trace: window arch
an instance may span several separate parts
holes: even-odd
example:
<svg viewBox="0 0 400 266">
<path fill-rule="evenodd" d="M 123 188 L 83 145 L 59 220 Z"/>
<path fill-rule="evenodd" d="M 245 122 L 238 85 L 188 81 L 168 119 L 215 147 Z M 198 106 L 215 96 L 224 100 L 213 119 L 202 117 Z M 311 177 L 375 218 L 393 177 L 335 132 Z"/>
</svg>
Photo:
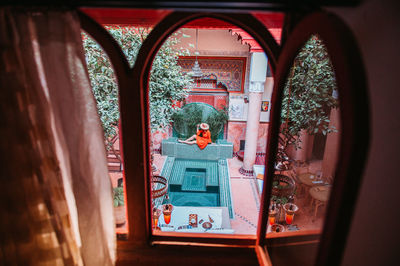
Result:
<svg viewBox="0 0 400 266">
<path fill-rule="evenodd" d="M 187 241 L 187 236 L 191 236 L 191 242 L 204 242 L 209 244 L 228 245 L 235 244 L 265 246 L 267 215 L 265 211 L 260 214 L 257 239 L 230 237 L 217 237 L 206 239 L 207 235 L 199 237 L 191 235 L 172 236 L 165 238 L 152 236 L 150 218 L 150 188 L 148 181 L 150 164 L 149 155 L 148 116 L 147 89 L 152 61 L 157 51 L 168 36 L 181 26 L 192 20 L 204 17 L 210 17 L 227 21 L 247 31 L 261 46 L 269 57 L 272 70 L 276 73 L 272 101 L 271 125 L 269 131 L 267 158 L 268 158 L 267 175 L 272 176 L 279 128 L 280 107 L 284 83 L 293 60 L 299 49 L 312 34 L 317 34 L 323 38 L 330 53 L 337 78 L 340 100 L 342 104 L 341 119 L 343 133 L 337 175 L 329 207 L 318 258 L 318 264 L 340 259 L 359 185 L 368 145 L 368 109 L 364 71 L 357 47 L 350 31 L 341 20 L 327 13 L 319 12 L 307 16 L 289 33 L 280 55 L 280 49 L 269 32 L 259 21 L 249 14 L 203 13 L 173 12 L 155 27 L 143 44 L 134 67 L 130 68 L 115 42 L 100 26 L 81 12 L 80 17 L 84 30 L 90 33 L 104 48 L 109 55 L 116 71 L 120 89 L 122 126 L 126 177 L 129 230 L 129 240 L 146 245 L 149 239 L 160 244 L 163 240 L 176 241 Z M 272 179 L 264 183 L 262 206 L 264 211 L 269 204 Z M 341 248 L 333 249 L 334 245 Z M 264 260 L 269 260 L 267 255 Z"/>
<path fill-rule="evenodd" d="M 168 36 L 183 25 L 191 21 L 199 18 L 208 17 L 224 20 L 248 31 L 265 50 L 270 60 L 271 69 L 274 69 L 279 48 L 271 34 L 268 31 L 260 22 L 250 15 L 245 14 L 241 15 L 235 15 L 212 13 L 194 13 L 174 12 L 158 24 L 151 32 L 144 42 L 140 50 L 134 67 L 132 70 L 132 74 L 139 83 L 133 84 L 136 87 L 132 90 L 139 90 L 141 94 L 141 106 L 143 106 L 144 121 L 142 125 L 144 129 L 148 127 L 148 101 L 147 97 L 148 93 L 147 89 L 148 87 L 149 75 L 153 59 L 164 41 L 168 38 Z M 147 158 L 146 166 L 150 164 L 148 156 L 148 150 L 144 154 Z M 148 232 L 151 232 L 150 223 L 146 224 Z M 151 195 L 148 186 L 146 188 L 147 195 Z M 121 102 L 121 112 L 124 113 L 123 105 Z M 206 236 L 199 237 L 203 242 Z M 148 149 L 148 143 L 147 141 L 144 149 Z M 235 237 L 231 239 L 238 242 L 238 238 Z M 148 196 L 146 199 L 148 205 L 150 199 Z M 125 150 L 130 148 L 125 146 Z M 127 173 L 130 170 L 126 168 Z M 148 141 L 148 136 L 145 135 Z M 249 241 L 254 243 L 254 240 Z M 121 91 L 121 98 L 123 96 Z M 130 119 L 124 121 L 128 122 Z M 129 132 L 127 135 L 131 135 Z M 127 186 L 129 181 L 127 180 Z M 124 122 L 122 124 L 124 127 Z"/>
<path fill-rule="evenodd" d="M 335 74 L 338 87 L 341 110 L 340 115 L 342 136 L 340 141 L 339 156 L 334 184 L 332 190 L 328 207 L 316 265 L 323 265 L 334 262 L 339 263 L 346 239 L 347 232 L 350 225 L 351 217 L 361 180 L 363 167 L 367 156 L 369 140 L 369 113 L 366 83 L 366 79 L 360 54 L 354 38 L 349 28 L 337 17 L 326 12 L 317 12 L 307 16 L 297 24 L 289 35 L 279 58 L 275 77 L 276 81 L 272 99 L 275 104 L 275 109 L 271 112 L 272 119 L 270 141 L 270 149 L 277 149 L 274 140 L 278 136 L 279 130 L 280 108 L 284 85 L 292 63 L 299 50 L 311 35 L 317 35 L 321 37 L 330 55 Z M 268 172 L 273 173 L 272 167 Z"/>
</svg>

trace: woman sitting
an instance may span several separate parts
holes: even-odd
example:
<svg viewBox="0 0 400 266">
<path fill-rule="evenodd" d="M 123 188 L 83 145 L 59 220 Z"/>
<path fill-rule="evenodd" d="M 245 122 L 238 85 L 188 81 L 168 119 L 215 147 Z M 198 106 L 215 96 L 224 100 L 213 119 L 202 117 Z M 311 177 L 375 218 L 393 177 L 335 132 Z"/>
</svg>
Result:
<svg viewBox="0 0 400 266">
<path fill-rule="evenodd" d="M 200 149 L 204 149 L 208 144 L 212 142 L 211 139 L 211 134 L 209 130 L 209 125 L 205 123 L 201 123 L 200 125 L 197 125 L 197 133 L 198 134 L 194 135 L 186 140 L 177 140 L 181 143 L 189 144 L 191 145 L 197 143 Z M 199 129 L 200 126 L 200 131 Z"/>
</svg>

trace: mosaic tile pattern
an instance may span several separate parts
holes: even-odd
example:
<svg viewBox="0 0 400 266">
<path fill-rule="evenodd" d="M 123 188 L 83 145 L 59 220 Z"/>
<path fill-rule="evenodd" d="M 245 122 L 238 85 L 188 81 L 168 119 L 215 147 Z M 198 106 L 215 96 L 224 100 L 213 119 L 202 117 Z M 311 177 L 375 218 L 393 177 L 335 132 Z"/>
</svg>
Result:
<svg viewBox="0 0 400 266">
<path fill-rule="evenodd" d="M 219 202 L 218 195 L 217 193 L 198 193 L 178 192 L 169 192 L 172 204 L 176 206 L 188 206 L 215 207 L 219 206 Z"/>
<path fill-rule="evenodd" d="M 184 178 L 181 189 L 183 191 L 207 191 L 206 186 L 206 169 L 204 168 L 186 168 L 186 170 L 184 174 Z"/>
<path fill-rule="evenodd" d="M 168 178 L 171 174 L 175 160 L 175 157 L 167 157 L 167 158 L 164 163 L 164 167 L 163 165 L 161 176 Z"/>
<path fill-rule="evenodd" d="M 188 206 L 189 202 L 196 204 L 191 206 L 221 206 L 228 207 L 230 219 L 235 217 L 231 195 L 231 189 L 228 165 L 226 159 L 221 159 L 217 161 L 197 160 L 189 160 L 179 159 L 171 157 L 167 157 L 160 175 L 167 178 L 170 186 L 170 195 L 172 203 L 178 206 Z M 161 204 L 162 199 L 156 199 L 156 204 Z"/>
<path fill-rule="evenodd" d="M 182 185 L 184 181 L 185 174 L 188 169 L 205 169 L 206 181 L 206 186 L 219 186 L 218 177 L 218 170 L 216 161 L 209 161 L 191 160 L 175 159 L 175 162 L 173 168 L 169 177 L 169 185 Z"/>
<path fill-rule="evenodd" d="M 227 162 L 227 161 L 228 160 L 222 159 L 218 161 L 218 172 L 220 184 L 219 188 L 220 196 L 220 206 L 224 206 L 228 207 L 229 213 L 230 218 L 232 219 L 235 217 L 234 212 L 233 203 L 232 205 L 231 190 L 230 181 L 229 168 Z"/>
<path fill-rule="evenodd" d="M 245 79 L 244 73 L 246 69 L 246 57 L 204 57 L 197 57 L 200 66 L 205 76 L 210 75 L 214 75 L 218 81 L 224 84 L 229 92 L 243 92 Z M 182 57 L 178 60 L 178 64 L 182 67 L 182 72 L 191 72 L 194 64 L 195 58 L 193 57 Z"/>
</svg>

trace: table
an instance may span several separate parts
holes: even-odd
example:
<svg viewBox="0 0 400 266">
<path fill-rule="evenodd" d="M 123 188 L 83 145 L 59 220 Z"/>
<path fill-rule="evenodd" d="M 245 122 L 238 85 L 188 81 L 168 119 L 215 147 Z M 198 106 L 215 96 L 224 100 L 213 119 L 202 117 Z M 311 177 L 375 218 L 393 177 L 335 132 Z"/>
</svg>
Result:
<svg viewBox="0 0 400 266">
<path fill-rule="evenodd" d="M 325 183 L 321 180 L 318 180 L 316 174 L 311 173 L 307 172 L 309 173 L 298 174 L 297 178 L 300 182 L 299 181 L 300 185 L 299 190 L 304 190 L 305 192 L 311 187 Z M 306 196 L 308 196 L 307 193 Z M 300 191 L 299 192 L 300 194 Z"/>
<path fill-rule="evenodd" d="M 298 175 L 298 178 L 301 183 L 310 187 L 317 185 L 320 183 L 324 183 L 323 182 L 322 180 L 317 180 L 317 178 L 316 174 L 310 173 L 305 173 Z"/>
<path fill-rule="evenodd" d="M 328 202 L 330 194 L 331 188 L 331 186 L 329 185 L 324 185 L 320 186 L 315 186 L 311 188 L 310 187 L 309 194 L 311 195 L 312 199 L 311 204 L 311 208 L 315 203 L 314 219 L 316 219 L 317 213 L 319 207 L 326 204 Z"/>
<path fill-rule="evenodd" d="M 171 222 L 166 226 L 163 215 L 160 215 L 159 221 L 159 225 L 162 231 L 188 232 L 195 233 L 220 233 L 231 234 L 235 232 L 231 228 L 229 217 L 229 212 L 227 207 L 194 207 L 174 206 L 171 217 Z M 182 228 L 183 226 L 187 226 L 189 223 L 189 214 L 198 214 L 198 222 L 203 219 L 203 223 L 210 221 L 209 215 L 213 221 L 211 229 L 207 230 L 202 227 L 202 224 L 199 224 L 197 228 Z"/>
</svg>

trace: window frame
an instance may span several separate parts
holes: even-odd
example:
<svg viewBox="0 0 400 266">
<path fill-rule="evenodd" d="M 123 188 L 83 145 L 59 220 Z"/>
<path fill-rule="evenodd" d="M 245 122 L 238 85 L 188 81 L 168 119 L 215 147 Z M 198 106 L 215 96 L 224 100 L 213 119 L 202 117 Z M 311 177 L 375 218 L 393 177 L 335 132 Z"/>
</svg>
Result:
<svg viewBox="0 0 400 266">
<path fill-rule="evenodd" d="M 339 95 L 341 136 L 338 158 L 333 185 L 327 208 L 316 260 L 316 265 L 339 264 L 342 256 L 351 222 L 353 212 L 357 198 L 368 153 L 370 140 L 369 105 L 367 91 L 366 76 L 361 56 L 356 40 L 348 26 L 338 17 L 329 12 L 319 11 L 308 15 L 295 25 L 283 47 L 278 63 L 275 78 L 276 82 L 273 93 L 280 94 L 272 97 L 271 102 L 281 105 L 284 87 L 292 64 L 299 51 L 312 35 L 318 35 L 322 40 L 328 51 L 335 73 Z M 278 136 L 280 123 L 276 124 L 280 118 L 280 107 L 275 109 L 276 113 L 271 113 L 272 121 L 276 121 L 272 125 L 273 137 Z M 273 169 L 269 169 L 267 175 L 273 173 Z M 277 148 L 271 145 L 272 150 Z"/>
<path fill-rule="evenodd" d="M 260 45 L 264 48 L 270 63 L 271 69 L 274 70 L 276 65 L 276 59 L 279 53 L 279 47 L 275 40 L 267 29 L 259 21 L 249 14 L 233 15 L 225 13 L 203 13 L 181 12 L 174 12 L 164 18 L 161 22 L 157 24 L 147 37 L 140 50 L 133 70 L 137 76 L 140 83 L 138 88 L 142 93 L 142 105 L 145 107 L 146 117 L 149 118 L 148 109 L 148 84 L 150 76 L 149 74 L 153 60 L 158 50 L 166 39 L 174 32 L 182 26 L 189 22 L 200 18 L 209 17 L 223 20 L 241 28 L 251 34 Z M 190 238 L 190 242 L 195 242 L 215 244 L 226 244 L 228 240 L 232 244 L 244 244 L 242 245 L 254 244 L 254 236 L 233 236 L 221 235 L 217 236 L 213 234 L 182 234 L 176 235 L 169 233 L 159 232 L 155 233 L 151 232 L 150 235 L 151 241 L 182 241 L 181 238 Z M 150 164 L 149 153 L 145 154 L 148 166 Z M 145 121 L 145 128 L 149 127 L 148 123 L 149 119 Z M 151 136 L 147 135 L 147 144 Z M 147 197 L 148 205 L 150 200 Z M 149 178 L 149 173 L 146 177 Z M 151 192 L 147 191 L 148 195 Z M 263 35 L 267 37 L 262 38 Z"/>
<path fill-rule="evenodd" d="M 320 237 L 318 256 L 318 262 L 334 261 L 339 262 L 343 251 L 361 179 L 369 144 L 369 113 L 365 74 L 358 48 L 350 30 L 340 19 L 326 12 L 319 12 L 308 15 L 293 27 L 293 31 L 288 34 L 280 55 L 280 48 L 264 25 L 249 14 L 208 13 L 180 12 L 175 11 L 167 16 L 155 26 L 141 47 L 134 68 L 130 67 L 120 47 L 102 26 L 83 13 L 78 12 L 82 27 L 88 33 L 101 45 L 108 55 L 115 70 L 120 92 L 120 103 L 122 130 L 121 135 L 123 146 L 127 212 L 129 233 L 126 242 L 118 242 L 119 249 L 130 246 L 143 246 L 164 244 L 203 245 L 209 246 L 254 248 L 260 261 L 266 264 L 271 264 L 266 247 L 278 243 L 282 245 L 295 242 L 301 243 L 305 241 L 315 242 Z M 269 177 L 274 171 L 272 163 L 275 159 L 280 120 L 280 109 L 284 83 L 292 62 L 299 49 L 312 34 L 318 34 L 324 41 L 331 57 L 338 81 L 342 132 L 338 169 L 328 207 L 322 234 L 298 234 L 279 239 L 266 237 L 267 212 L 263 211 L 268 207 L 272 183 L 272 179 L 265 182 L 261 200 L 260 212 L 256 235 L 231 236 L 210 234 L 188 234 L 160 233 L 153 234 L 151 226 L 150 194 L 150 168 L 149 132 L 148 90 L 149 75 L 153 58 L 161 45 L 171 33 L 188 22 L 203 17 L 221 19 L 245 30 L 256 40 L 265 51 L 270 61 L 272 70 L 275 75 L 275 82 L 272 98 L 271 120 L 268 135 L 267 152 L 266 173 Z M 133 140 L 126 136 L 136 136 Z"/>
<path fill-rule="evenodd" d="M 145 213 L 145 219 L 128 211 L 128 241 L 144 244 L 149 240 L 159 243 L 163 241 L 171 242 L 180 242 L 185 239 L 193 243 L 208 243 L 214 245 L 233 245 L 254 246 L 257 238 L 253 235 L 236 236 L 209 234 L 183 234 L 175 235 L 166 232 L 161 236 L 153 235 L 151 227 L 150 196 L 149 173 L 150 165 L 149 134 L 147 130 L 149 121 L 147 89 L 151 65 L 155 55 L 162 44 L 172 33 L 186 23 L 199 18 L 210 17 L 224 20 L 242 28 L 252 34 L 262 47 L 266 50 L 272 70 L 275 68 L 279 47 L 269 31 L 255 18 L 249 14 L 233 15 L 222 13 L 207 13 L 175 12 L 166 16 L 150 33 L 142 45 L 133 68 L 130 68 L 119 46 L 103 27 L 82 12 L 79 13 L 83 30 L 87 31 L 103 48 L 109 56 L 111 62 L 115 70 L 119 87 L 123 151 L 125 164 L 124 169 L 127 209 L 134 205 L 136 213 Z M 142 145 L 123 136 L 131 136 L 136 134 L 137 138 L 142 140 Z M 269 37 L 267 42 L 262 38 L 262 34 Z M 138 150 L 142 151 L 142 158 L 138 155 Z M 135 174 L 144 178 L 135 178 Z M 121 59 L 123 64 L 118 63 Z M 140 100 L 140 105 L 136 101 Z"/>
</svg>

